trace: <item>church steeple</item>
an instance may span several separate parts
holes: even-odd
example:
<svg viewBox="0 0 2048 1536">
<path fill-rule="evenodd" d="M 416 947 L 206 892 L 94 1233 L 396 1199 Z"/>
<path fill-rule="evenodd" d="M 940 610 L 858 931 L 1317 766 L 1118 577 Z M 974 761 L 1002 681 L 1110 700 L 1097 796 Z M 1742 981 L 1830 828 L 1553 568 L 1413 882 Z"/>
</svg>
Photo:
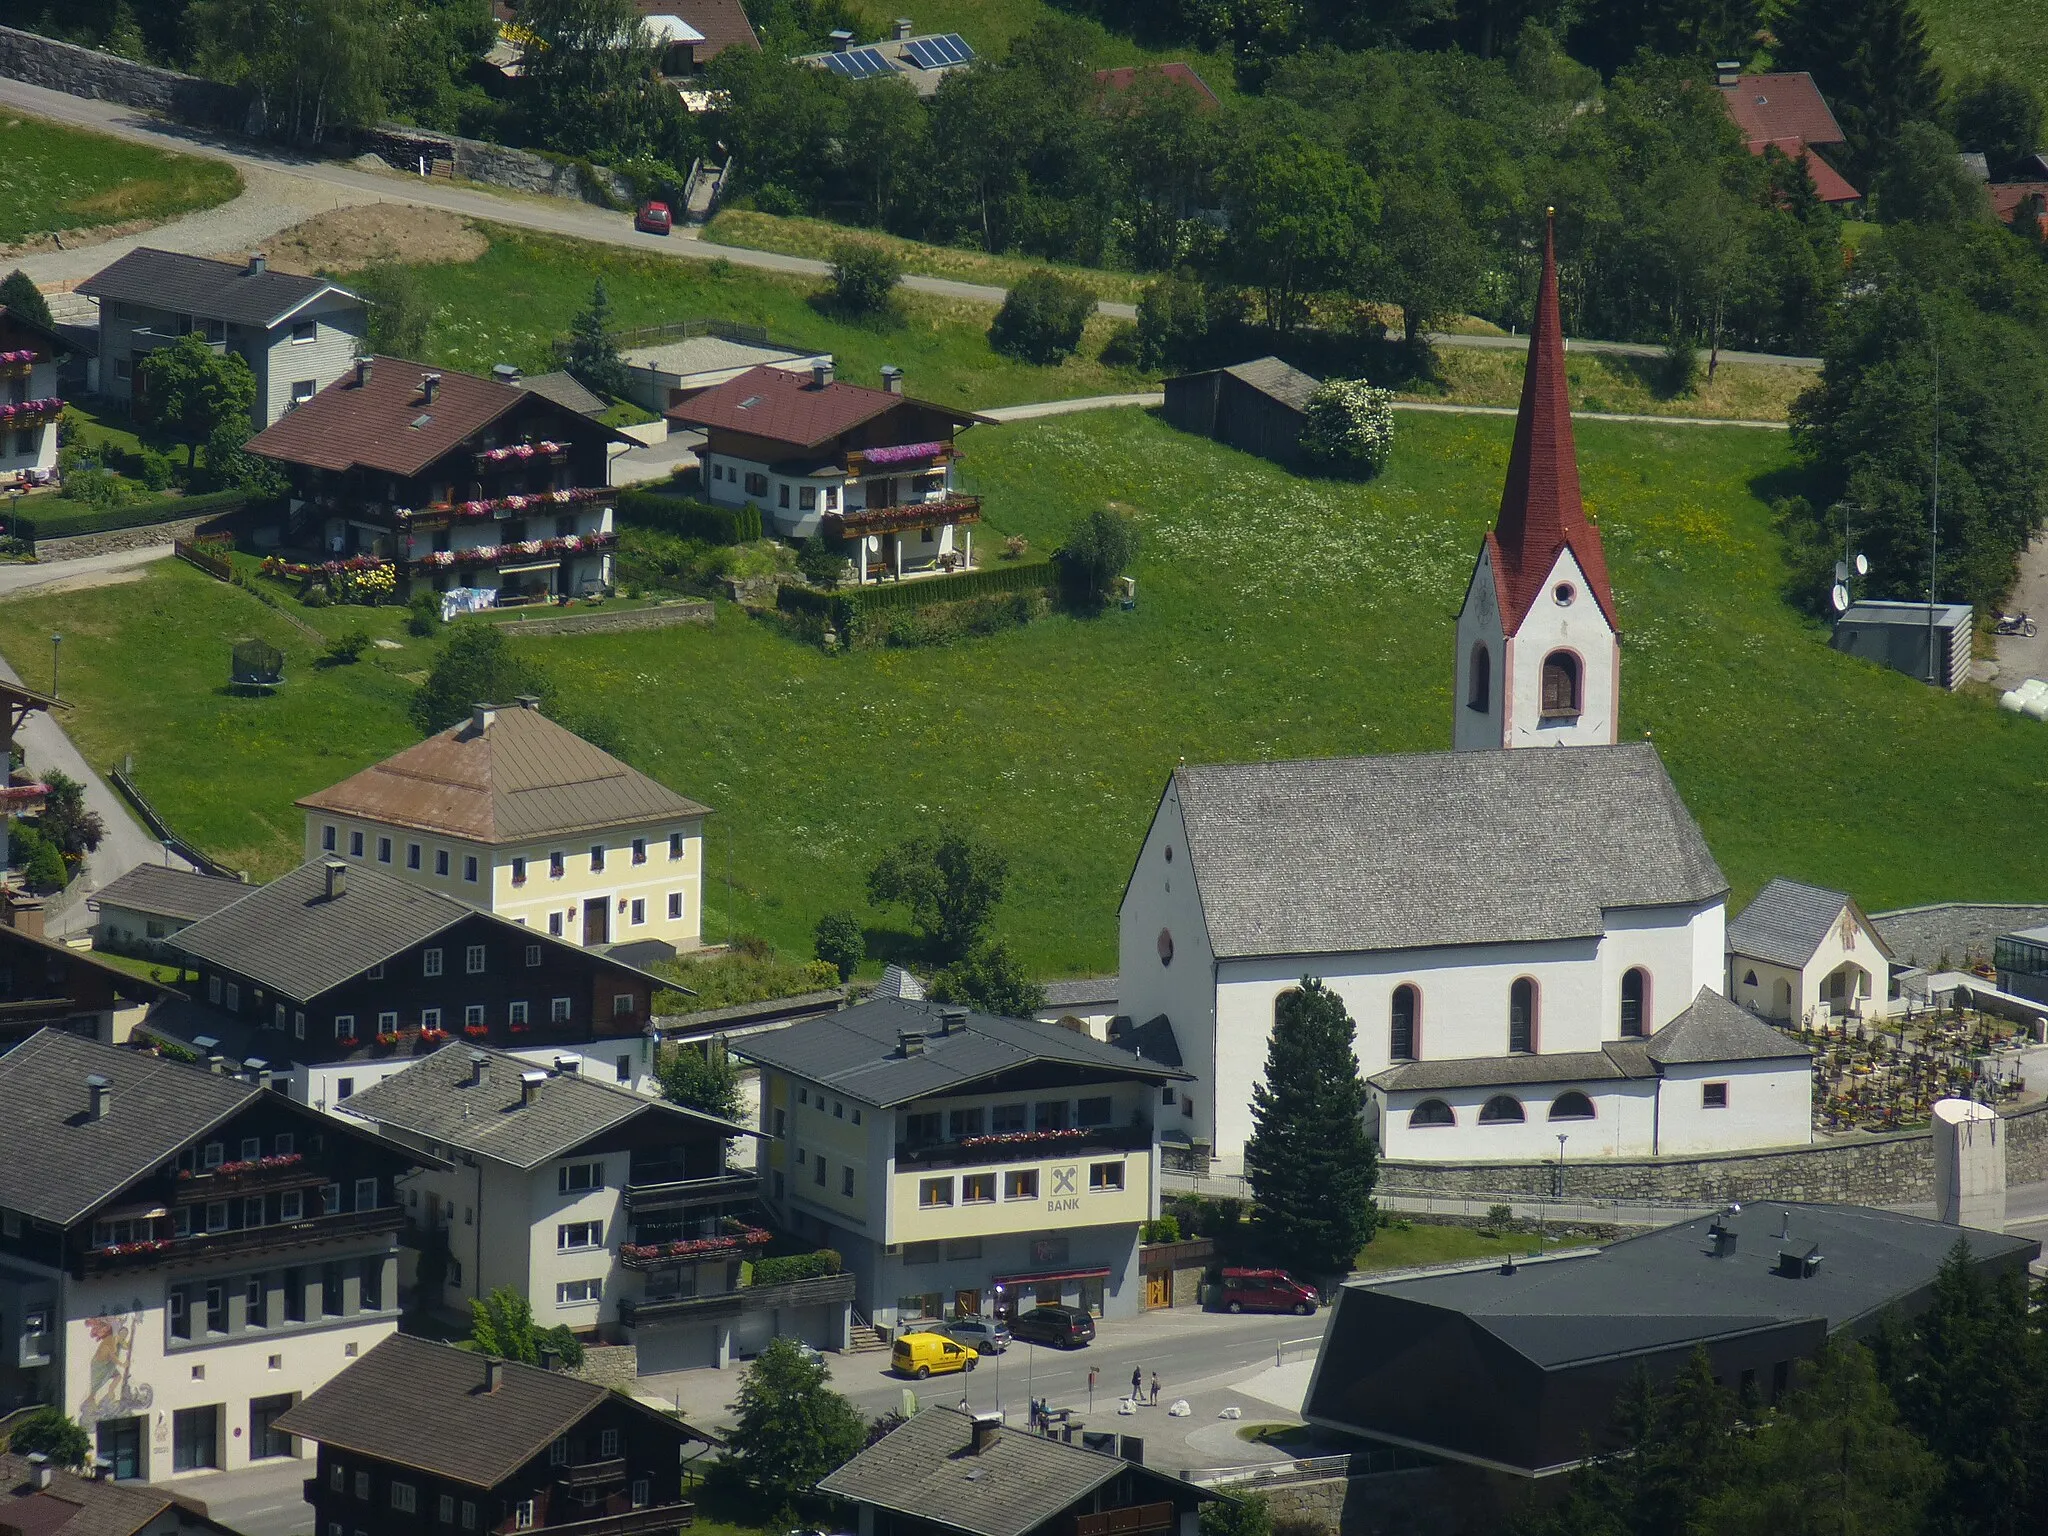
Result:
<svg viewBox="0 0 2048 1536">
<path fill-rule="evenodd" d="M 1518 630 L 1562 548 L 1571 548 L 1589 588 L 1610 624 L 1614 623 L 1614 605 L 1600 535 L 1586 519 L 1582 502 L 1570 408 L 1559 307 L 1555 247 L 1554 210 L 1547 211 L 1543 261 L 1512 453 L 1495 530 L 1489 535 L 1506 630 Z"/>
</svg>

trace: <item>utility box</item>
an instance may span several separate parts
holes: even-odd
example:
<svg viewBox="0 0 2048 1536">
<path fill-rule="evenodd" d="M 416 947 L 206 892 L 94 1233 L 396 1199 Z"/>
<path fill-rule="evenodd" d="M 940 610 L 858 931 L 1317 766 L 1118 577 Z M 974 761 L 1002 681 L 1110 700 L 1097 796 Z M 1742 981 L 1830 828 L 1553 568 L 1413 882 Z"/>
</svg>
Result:
<svg viewBox="0 0 2048 1536">
<path fill-rule="evenodd" d="M 1968 604 L 1934 604 L 1930 622 L 1930 604 L 1863 600 L 1850 605 L 1837 620 L 1831 640 L 1832 648 L 1870 660 L 1953 692 L 1969 679 L 1973 655 L 1973 609 Z"/>
</svg>

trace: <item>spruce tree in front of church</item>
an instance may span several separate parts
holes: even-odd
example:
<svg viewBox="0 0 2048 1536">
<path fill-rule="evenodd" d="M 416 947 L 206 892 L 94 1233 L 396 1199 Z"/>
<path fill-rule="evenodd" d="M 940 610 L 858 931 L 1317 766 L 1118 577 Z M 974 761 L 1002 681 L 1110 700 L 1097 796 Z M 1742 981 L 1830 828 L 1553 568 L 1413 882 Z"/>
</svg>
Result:
<svg viewBox="0 0 2048 1536">
<path fill-rule="evenodd" d="M 1262 1234 L 1275 1258 L 1306 1275 L 1340 1275 L 1354 1268 L 1357 1255 L 1372 1235 L 1377 1214 L 1372 1195 L 1377 1178 L 1377 1154 L 1363 1127 L 1366 1090 L 1354 1054 L 1355 1025 L 1342 1001 L 1318 979 L 1304 978 L 1300 986 L 1278 997 L 1264 1078 L 1253 1089 L 1251 1110 L 1254 1128 L 1244 1152 L 1245 1173 L 1254 1195 Z"/>
</svg>

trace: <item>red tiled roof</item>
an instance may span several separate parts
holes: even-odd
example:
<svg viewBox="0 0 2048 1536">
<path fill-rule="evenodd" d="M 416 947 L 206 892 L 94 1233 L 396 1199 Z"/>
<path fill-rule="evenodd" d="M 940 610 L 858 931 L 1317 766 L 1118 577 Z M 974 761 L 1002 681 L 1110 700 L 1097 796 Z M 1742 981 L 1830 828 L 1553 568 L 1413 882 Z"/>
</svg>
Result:
<svg viewBox="0 0 2048 1536">
<path fill-rule="evenodd" d="M 1123 93 L 1131 89 L 1140 74 L 1153 75 L 1193 89 L 1208 107 L 1220 106 L 1219 98 L 1190 64 L 1174 61 L 1156 65 L 1115 67 L 1096 71 L 1094 77 L 1104 96 Z"/>
<path fill-rule="evenodd" d="M 804 449 L 814 449 L 896 407 L 911 404 L 948 414 L 962 424 L 982 420 L 974 414 L 836 380 L 822 389 L 813 384 L 810 376 L 763 364 L 670 408 L 668 418 L 688 425 L 739 432 Z"/>
<path fill-rule="evenodd" d="M 1809 180 L 1821 201 L 1830 204 L 1856 201 L 1862 196 L 1850 183 L 1814 150 L 1796 137 L 1765 141 L 1752 141 L 1748 146 L 1753 154 L 1761 155 L 1766 148 L 1774 148 L 1795 162 L 1804 156 Z"/>
<path fill-rule="evenodd" d="M 1600 536 L 1584 515 L 1571 418 L 1559 306 L 1553 225 L 1548 230 L 1513 447 L 1497 525 L 1486 537 L 1505 632 L 1517 632 L 1562 550 L 1569 547 L 1610 625 L 1617 628 L 1614 602 Z"/>
<path fill-rule="evenodd" d="M 1993 209 L 2000 222 L 2011 224 L 2025 199 L 2030 196 L 2043 199 L 2044 208 L 2048 208 L 2048 180 L 1993 184 L 1988 189 Z M 2044 239 L 2048 239 L 2048 227 L 2044 227 Z"/>
<path fill-rule="evenodd" d="M 248 441 L 248 451 L 273 460 L 336 471 L 358 466 L 404 476 L 415 475 L 513 408 L 545 397 L 475 375 L 392 357 L 375 356 L 368 384 L 360 384 L 354 369 Z M 437 396 L 430 404 L 425 397 L 422 378 L 432 372 L 441 378 Z M 585 420 L 557 406 L 565 418 Z"/>
<path fill-rule="evenodd" d="M 706 63 L 727 47 L 734 46 L 759 51 L 760 43 L 739 0 L 634 0 L 640 16 L 674 15 L 702 34 L 706 41 L 694 47 L 693 56 L 699 65 Z"/>
<path fill-rule="evenodd" d="M 1796 139 L 1813 146 L 1844 143 L 1843 133 L 1809 73 L 1801 72 L 1739 76 L 1734 85 L 1720 87 L 1728 112 L 1753 148 L 1763 142 Z"/>
</svg>

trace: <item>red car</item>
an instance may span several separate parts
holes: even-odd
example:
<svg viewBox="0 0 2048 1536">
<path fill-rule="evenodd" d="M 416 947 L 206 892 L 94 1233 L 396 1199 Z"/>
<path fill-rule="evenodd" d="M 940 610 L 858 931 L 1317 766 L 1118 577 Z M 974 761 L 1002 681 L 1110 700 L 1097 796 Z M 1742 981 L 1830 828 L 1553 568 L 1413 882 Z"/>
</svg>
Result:
<svg viewBox="0 0 2048 1536">
<path fill-rule="evenodd" d="M 634 226 L 637 231 L 666 236 L 672 232 L 672 217 L 668 205 L 659 201 L 650 201 L 641 205 L 635 219 Z"/>
<path fill-rule="evenodd" d="M 1224 1268 L 1222 1272 L 1220 1303 L 1229 1313 L 1258 1312 L 1293 1313 L 1304 1316 L 1312 1315 L 1319 1306 L 1319 1296 L 1314 1288 L 1277 1269 Z"/>
</svg>

